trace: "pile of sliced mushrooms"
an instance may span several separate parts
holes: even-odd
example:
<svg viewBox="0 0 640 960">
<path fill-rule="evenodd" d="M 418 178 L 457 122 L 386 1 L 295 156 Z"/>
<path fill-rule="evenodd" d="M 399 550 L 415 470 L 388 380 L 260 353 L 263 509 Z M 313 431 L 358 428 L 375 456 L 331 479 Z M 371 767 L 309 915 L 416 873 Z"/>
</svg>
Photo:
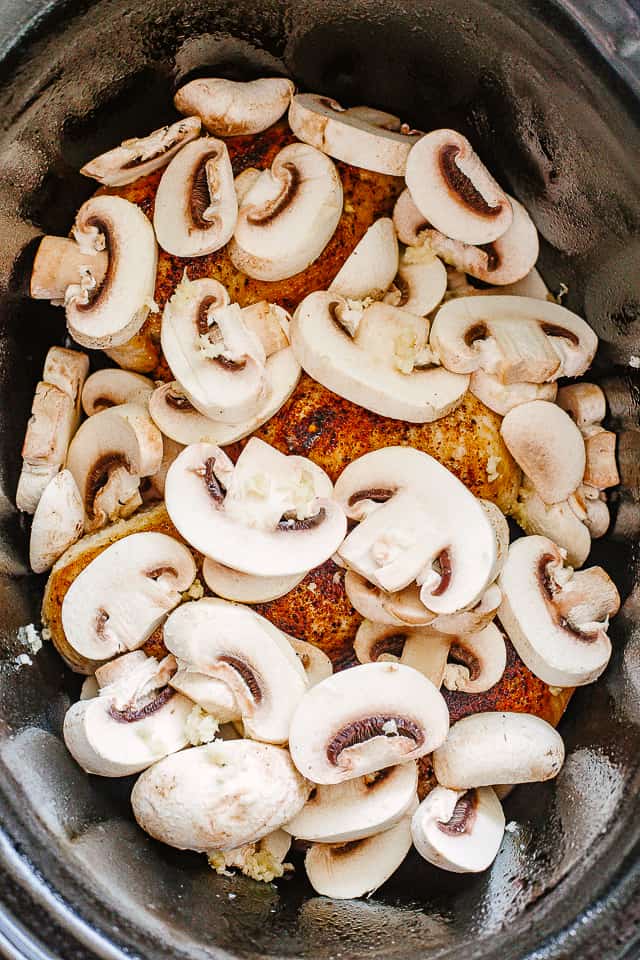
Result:
<svg viewBox="0 0 640 960">
<path fill-rule="evenodd" d="M 66 643 L 89 676 L 63 724 L 66 746 L 84 771 L 103 777 L 139 776 L 130 795 L 136 822 L 153 837 L 174 847 L 206 853 L 213 868 L 268 881 L 283 875 L 292 840 L 303 850 L 312 888 L 327 897 L 358 897 L 373 892 L 395 872 L 413 846 L 432 865 L 459 873 L 487 870 L 498 853 L 506 826 L 501 800 L 512 785 L 556 777 L 564 760 L 563 740 L 546 720 L 520 713 L 477 713 L 451 725 L 441 686 L 470 694 L 492 688 L 506 669 L 505 633 L 530 671 L 557 689 L 590 683 L 600 676 L 611 657 L 608 622 L 620 606 L 616 587 L 601 567 L 579 570 L 609 521 L 605 490 L 618 483 L 614 434 L 603 427 L 605 397 L 595 384 L 557 382 L 585 374 L 596 352 L 597 338 L 585 321 L 558 303 L 537 273 L 538 234 L 526 210 L 497 184 L 463 135 L 451 130 L 415 131 L 390 114 L 364 107 L 346 109 L 322 95 L 298 94 L 288 79 L 268 78 L 242 84 L 221 79 L 197 79 L 178 90 L 174 103 L 184 118 L 141 139 L 128 140 L 87 164 L 81 173 L 113 188 L 163 168 L 152 221 L 132 202 L 104 191 L 83 203 L 69 238 L 44 237 L 34 263 L 31 294 L 64 307 L 69 334 L 82 348 L 115 352 L 137 335 L 154 304 L 158 247 L 178 257 L 202 257 L 226 246 L 234 265 L 245 276 L 274 282 L 304 271 L 328 245 L 343 211 L 343 186 L 334 160 L 406 179 L 392 217 L 375 220 L 327 288 L 304 296 L 293 316 L 267 300 L 241 308 L 216 279 L 183 277 L 163 311 L 160 343 L 173 380 L 157 383 L 128 369 L 106 367 L 89 374 L 88 353 L 52 346 L 36 391 L 24 445 L 17 506 L 32 516 L 30 566 L 42 574 L 86 538 L 132 516 L 145 502 L 163 499 L 176 535 L 144 529 L 103 543 L 63 596 L 62 621 Z M 516 517 L 525 534 L 510 542 L 508 522 L 497 506 L 476 497 L 439 461 L 409 446 L 374 450 L 346 465 L 334 486 L 322 467 L 251 437 L 234 463 L 222 448 L 248 436 L 277 412 L 295 389 L 302 370 L 337 395 L 377 414 L 420 425 L 445 416 L 470 392 L 502 417 L 501 436 L 524 476 Z M 331 556 L 346 571 L 345 590 L 363 620 L 354 644 L 358 665 L 335 673 L 326 654 L 300 637 L 286 635 L 249 605 L 283 596 Z M 287 112 L 296 141 L 280 151 L 268 170 L 248 169 L 234 180 L 225 136 L 259 134 Z M 437 784 L 418 802 L 418 759 L 430 755 Z M 167 653 L 159 659 L 141 649 L 152 635 L 160 635 Z"/>
</svg>

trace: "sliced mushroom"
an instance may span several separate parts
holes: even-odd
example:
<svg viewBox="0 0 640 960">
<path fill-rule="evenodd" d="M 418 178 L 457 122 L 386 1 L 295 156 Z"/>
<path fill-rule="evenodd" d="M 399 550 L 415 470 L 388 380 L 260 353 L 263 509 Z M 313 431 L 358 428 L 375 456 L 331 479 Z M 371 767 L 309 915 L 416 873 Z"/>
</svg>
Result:
<svg viewBox="0 0 640 960">
<path fill-rule="evenodd" d="M 163 455 L 162 435 L 141 405 L 130 403 L 103 410 L 85 421 L 74 436 L 68 451 L 67 465 L 77 484 L 86 513 L 85 530 L 91 532 L 118 518 L 131 515 L 142 502 L 139 490 L 141 478 L 155 474 L 160 467 Z"/>
<path fill-rule="evenodd" d="M 400 256 L 399 267 L 393 283 L 385 296 L 384 301 L 418 316 L 426 316 L 441 303 L 447 288 L 447 273 L 443 262 L 429 250 L 424 248 L 417 250 L 407 248 Z"/>
<path fill-rule="evenodd" d="M 400 629 L 392 626 L 378 624 L 365 620 L 359 626 L 354 642 L 354 651 L 360 663 L 377 662 L 399 662 L 420 672 L 438 688 L 442 685 L 452 638 L 428 627 L 404 627 Z"/>
<path fill-rule="evenodd" d="M 336 483 L 335 496 L 351 520 L 365 518 L 349 535 L 339 549 L 339 554 L 349 567 L 385 590 L 399 590 L 416 580 L 421 587 L 420 599 L 427 608 L 438 614 L 451 614 L 475 604 L 491 581 L 498 559 L 496 536 L 491 520 L 481 504 L 455 476 L 429 455 L 408 447 L 387 447 L 362 456 L 347 466 Z"/>
<path fill-rule="evenodd" d="M 76 703 L 66 712 L 63 731 L 66 746 L 76 761 L 86 772 L 107 777 L 120 777 L 138 773 L 169 754 L 182 750 L 188 743 L 186 724 L 193 707 L 193 702 L 177 693 L 166 683 L 175 665 L 171 656 L 159 663 L 154 657 L 145 658 L 139 665 L 132 664 L 115 682 L 102 686 L 97 697 Z"/>
<path fill-rule="evenodd" d="M 90 700 L 98 696 L 99 692 L 99 686 L 95 676 L 87 676 L 83 682 L 80 693 L 80 701 Z"/>
<path fill-rule="evenodd" d="M 245 82 L 239 82 L 221 78 L 199 78 L 188 83 L 178 90 L 174 98 L 174 106 L 182 114 L 199 116 L 206 129 L 217 136 L 234 136 L 260 133 L 278 120 L 288 108 L 295 89 L 294 84 L 286 78 L 274 77 Z"/>
<path fill-rule="evenodd" d="M 418 770 L 415 762 L 407 762 L 341 783 L 315 786 L 302 810 L 283 829 L 298 839 L 326 843 L 344 843 L 375 835 L 389 829 L 412 812 L 417 802 Z"/>
<path fill-rule="evenodd" d="M 67 647 L 87 660 L 104 661 L 120 653 L 140 647 L 181 599 L 181 593 L 189 588 L 195 578 L 195 565 L 188 548 L 171 537 L 157 532 L 145 532 L 127 536 L 108 547 L 86 566 L 70 586 L 62 601 L 61 618 Z"/>
<path fill-rule="evenodd" d="M 74 479 L 69 470 L 63 470 L 51 479 L 44 491 L 35 510 L 31 529 L 29 555 L 31 568 L 36 573 L 41 573 L 49 569 L 68 547 L 79 539 L 83 532 L 85 518 L 82 500 Z"/>
<path fill-rule="evenodd" d="M 583 430 L 586 460 L 584 475 L 584 483 L 599 490 L 603 490 L 618 485 L 620 481 L 616 458 L 616 452 L 617 436 L 614 432 L 603 429 L 598 425 L 594 425 Z"/>
<path fill-rule="evenodd" d="M 254 167 L 248 167 L 234 178 L 234 183 L 238 204 L 241 205 L 246 195 L 257 179 L 260 175 L 262 171 Z"/>
<path fill-rule="evenodd" d="M 177 663 L 178 668 L 170 681 L 171 686 L 180 693 L 186 696 L 213 717 L 220 724 L 230 724 L 241 719 L 241 709 L 232 690 L 227 683 L 200 672 L 197 668 L 178 658 Z"/>
<path fill-rule="evenodd" d="M 49 383 L 41 382 L 37 384 L 22 450 L 23 463 L 16 495 L 16 508 L 29 513 L 34 513 L 42 495 L 51 480 L 59 471 L 67 455 L 67 450 L 76 422 L 75 404 L 64 391 Z"/>
<path fill-rule="evenodd" d="M 82 391 L 82 406 L 87 416 L 91 416 L 107 408 L 133 402 L 145 408 L 154 389 L 153 382 L 148 378 L 127 370 L 106 368 L 97 371 L 89 376 Z"/>
<path fill-rule="evenodd" d="M 199 136 L 201 127 L 199 117 L 189 117 L 161 128 L 144 137 L 127 139 L 118 146 L 95 158 L 81 168 L 80 173 L 107 186 L 119 186 L 128 184 L 166 165 L 185 145 Z"/>
<path fill-rule="evenodd" d="M 500 605 L 502 596 L 499 587 L 494 583 L 485 590 L 477 604 L 467 609 L 451 614 L 440 615 L 434 620 L 432 626 L 440 632 L 453 635 L 457 637 L 469 637 L 482 631 L 494 618 Z"/>
<path fill-rule="evenodd" d="M 298 773 L 285 749 L 249 740 L 218 741 L 167 757 L 143 773 L 133 788 L 131 799 L 134 815 L 139 825 L 153 837 L 174 847 L 205 852 L 212 850 L 230 850 L 260 839 L 292 819 L 304 805 L 311 787 Z"/>
<path fill-rule="evenodd" d="M 530 536 L 516 541 L 511 545 L 508 558 L 499 580 L 503 596 L 498 615 L 516 650 L 527 667 L 544 682 L 557 687 L 578 686 L 593 682 L 603 672 L 611 656 L 611 645 L 607 632 L 609 618 L 618 612 L 620 597 L 614 584 L 602 568 L 594 567 L 576 573 L 563 566 L 563 558 L 557 545 L 546 537 Z M 491 782 L 512 782 L 506 777 Z"/>
<path fill-rule="evenodd" d="M 438 786 L 433 789 L 422 802 L 413 816 L 411 826 L 413 842 L 417 850 L 424 859 L 435 866 L 456 873 L 475 873 L 487 870 L 497 855 L 504 835 L 505 819 L 501 803 L 491 787 L 460 791 Z"/>
<path fill-rule="evenodd" d="M 549 538 L 565 551 L 567 562 L 573 567 L 581 567 L 588 557 L 591 547 L 591 535 L 586 523 L 586 510 L 580 518 L 568 501 L 549 505 L 544 502 L 530 482 L 525 481 L 518 494 L 518 500 L 513 512 L 513 516 L 525 533 L 532 535 L 541 535 Z"/>
<path fill-rule="evenodd" d="M 309 686 L 313 686 L 332 675 L 333 667 L 331 660 L 322 650 L 311 643 L 296 638 L 290 635 L 285 634 L 304 669 Z"/>
<path fill-rule="evenodd" d="M 164 639 L 167 649 L 179 659 L 203 674 L 223 682 L 230 688 L 239 707 L 246 735 L 254 739 L 282 744 L 287 742 L 291 717 L 307 686 L 305 672 L 286 637 L 274 627 L 267 628 L 265 619 L 245 607 L 211 597 L 184 604 L 169 616 L 164 626 Z"/>
<path fill-rule="evenodd" d="M 134 204 L 118 196 L 103 195 L 93 197 L 84 203 L 77 215 L 74 228 L 74 237 L 83 251 L 91 252 L 106 250 L 108 257 L 106 274 L 101 284 L 90 289 L 81 284 L 67 288 L 65 299 L 67 324 L 72 337 L 83 346 L 93 348 L 115 347 L 124 344 L 136 334 L 144 322 L 151 308 L 155 308 L 153 298 L 156 278 L 157 248 L 153 228 L 144 213 Z"/>
<path fill-rule="evenodd" d="M 225 142 L 209 137 L 202 137 L 186 146 L 171 160 L 160 181 L 155 198 L 153 222 L 159 246 L 167 252 L 179 257 L 198 257 L 215 252 L 229 241 L 235 229 L 238 211 L 238 206 L 229 154 Z"/>
<path fill-rule="evenodd" d="M 420 599 L 420 589 L 416 583 L 411 584 L 403 590 L 392 593 L 383 590 L 352 570 L 348 570 L 344 581 L 346 594 L 354 608 L 365 618 L 378 624 L 423 626 L 432 623 L 436 618 L 436 614 L 426 608 Z"/>
<path fill-rule="evenodd" d="M 596 424 L 600 424 L 605 419 L 607 410 L 605 394 L 599 386 L 591 383 L 583 382 L 564 386 L 558 391 L 557 403 L 573 418 L 581 432 Z"/>
<path fill-rule="evenodd" d="M 346 531 L 346 519 L 342 510 L 331 497 L 332 487 L 325 473 L 303 457 L 286 457 L 256 438 L 252 438 L 243 450 L 234 467 L 218 447 L 208 444 L 194 444 L 181 453 L 169 470 L 165 487 L 167 509 L 174 524 L 189 543 L 205 555 L 233 569 L 259 576 L 294 576 L 314 568 L 330 557 L 342 541 Z"/>
<path fill-rule="evenodd" d="M 509 199 L 483 165 L 467 139 L 456 131 L 444 129 L 433 131 L 422 137 L 412 148 L 407 158 L 405 179 L 413 201 L 429 223 L 448 237 L 471 244 L 486 244 L 494 241 L 506 233 L 512 223 L 513 213 Z"/>
<path fill-rule="evenodd" d="M 369 297 L 380 300 L 390 286 L 398 271 L 399 262 L 398 245 L 391 218 L 379 218 L 368 229 L 344 263 L 329 287 L 330 291 L 346 298 L 363 299 Z"/>
<path fill-rule="evenodd" d="M 571 508 L 579 519 L 584 523 L 593 539 L 599 538 L 605 535 L 610 525 L 610 516 L 605 493 L 587 484 L 582 484 L 568 502 Z M 545 534 L 555 541 L 555 537 L 549 534 Z M 572 565 L 576 566 L 581 564 L 573 564 L 571 560 L 567 558 Z M 530 531 L 543 533 L 545 531 Z"/>
<path fill-rule="evenodd" d="M 304 577 L 304 572 L 288 577 L 257 576 L 247 574 L 234 570 L 206 557 L 203 566 L 202 575 L 210 590 L 218 596 L 226 600 L 242 603 L 264 603 L 284 596 L 297 586 Z"/>
<path fill-rule="evenodd" d="M 449 660 L 444 671 L 443 684 L 447 690 L 475 694 L 481 693 L 491 689 L 503 676 L 506 666 L 506 647 L 503 635 L 495 623 L 490 623 L 480 631 L 468 635 L 448 638 L 451 642 L 448 653 Z"/>
<path fill-rule="evenodd" d="M 581 434 L 574 422 L 560 407 L 547 401 L 537 400 L 516 406 L 504 418 L 500 431 L 507 448 L 545 503 L 550 504 L 563 502 L 575 491 L 581 482 L 585 471 L 585 445 Z"/>
<path fill-rule="evenodd" d="M 307 268 L 322 252 L 333 235 L 342 214 L 343 196 L 341 181 L 333 162 L 321 152 L 303 143 L 293 143 L 282 149 L 275 158 L 270 169 L 261 172 L 243 198 L 238 214 L 237 226 L 228 250 L 234 265 L 242 272 L 253 278 L 272 281 L 288 278 Z"/>
<path fill-rule="evenodd" d="M 500 783 L 512 784 L 543 781 L 555 777 L 561 769 L 564 759 L 564 746 L 561 736 L 548 722 L 534 715 L 517 713 L 486 712 L 472 715 L 457 721 L 451 728 L 444 744 L 434 751 L 432 759 L 434 771 L 439 784 L 453 790 L 465 790 Z"/>
<path fill-rule="evenodd" d="M 316 893 L 336 899 L 348 899 L 368 895 L 374 892 L 400 867 L 412 845 L 410 820 L 407 816 L 388 830 L 370 837 L 338 844 L 318 843 L 312 845 L 305 857 L 305 868 L 310 882 Z"/>
<path fill-rule="evenodd" d="M 388 114 L 365 112 L 359 107 L 346 111 L 336 100 L 317 94 L 298 94 L 292 98 L 288 116 L 289 125 L 297 138 L 323 151 L 330 156 L 349 164 L 379 173 L 400 176 L 404 176 L 408 153 L 422 134 L 418 131 L 407 132 L 389 128 Z"/>
<path fill-rule="evenodd" d="M 294 713 L 289 736 L 289 745 L 293 761 L 302 774 L 319 784 L 338 783 L 420 757 L 430 752 L 443 742 L 448 731 L 449 715 L 445 702 L 437 688 L 419 672 L 403 664 L 379 662 L 363 664 L 333 675 L 307 691 Z"/>
<path fill-rule="evenodd" d="M 477 369 L 471 376 L 468 390 L 490 409 L 503 417 L 518 405 L 536 400 L 554 402 L 558 391 L 556 382 L 539 384 L 519 382 L 505 385 L 497 376 L 487 373 L 481 369 Z"/>
<path fill-rule="evenodd" d="M 597 346 L 597 337 L 585 321 L 558 304 L 533 298 L 500 295 L 489 297 L 469 296 L 450 300 L 440 308 L 432 324 L 430 342 L 445 368 L 457 373 L 472 373 L 479 369 L 497 376 L 504 383 L 542 383 L 555 380 L 562 376 L 577 376 L 585 372 L 593 359 Z"/>
<path fill-rule="evenodd" d="M 43 236 L 35 256 L 30 283 L 30 294 L 32 298 L 49 300 L 58 305 L 64 304 L 67 289 L 79 287 L 91 291 L 101 286 L 107 270 L 108 255 L 105 250 L 88 251 L 81 248 L 75 240 L 53 236 Z"/>
<path fill-rule="evenodd" d="M 319 291 L 308 295 L 297 308 L 291 327 L 291 343 L 298 362 L 309 375 L 335 393 L 378 414 L 415 423 L 430 422 L 445 415 L 460 403 L 467 389 L 468 379 L 431 366 L 431 356 L 427 348 L 428 321 L 385 303 L 374 303 L 363 309 L 351 310 L 349 301 L 330 292 Z"/>
</svg>

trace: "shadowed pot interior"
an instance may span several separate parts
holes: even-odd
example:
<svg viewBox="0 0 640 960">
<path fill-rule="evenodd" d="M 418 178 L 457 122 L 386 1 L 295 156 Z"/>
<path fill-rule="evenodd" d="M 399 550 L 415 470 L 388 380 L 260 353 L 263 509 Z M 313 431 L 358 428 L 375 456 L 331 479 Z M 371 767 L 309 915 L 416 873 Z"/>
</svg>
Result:
<svg viewBox="0 0 640 960">
<path fill-rule="evenodd" d="M 640 330 L 640 138 L 633 57 L 639 23 L 625 3 L 592 4 L 466 0 L 349 0 L 232 0 L 110 0 L 55 3 L 14 0 L 0 4 L 3 38 L 0 162 L 1 422 L 0 731 L 0 860 L 37 903 L 30 908 L 19 893 L 7 906 L 20 928 L 3 919 L 0 932 L 15 942 L 23 937 L 25 955 L 45 938 L 58 957 L 108 956 L 181 957 L 436 958 L 627 957 L 640 889 L 640 602 L 638 598 Z M 49 646 L 31 652 L 44 580 L 26 575 L 26 532 L 12 505 L 31 397 L 48 345 L 65 342 L 63 312 L 25 298 L 25 285 L 36 240 L 43 233 L 65 234 L 94 185 L 77 173 L 83 162 L 115 143 L 174 119 L 171 97 L 179 83 L 210 71 L 236 79 L 276 73 L 291 75 L 300 88 L 327 93 L 349 104 L 366 103 L 394 111 L 420 129 L 449 125 L 468 135 L 491 170 L 530 210 L 542 238 L 541 271 L 551 289 L 568 288 L 565 304 L 585 316 L 601 338 L 594 376 L 608 392 L 611 426 L 618 431 L 623 488 L 612 495 L 612 532 L 593 546 L 592 561 L 603 563 L 619 584 L 624 605 L 612 628 L 614 659 L 601 682 L 577 693 L 561 726 L 569 757 L 556 782 L 519 788 L 505 804 L 509 829 L 494 868 L 477 878 L 438 873 L 413 853 L 390 882 L 370 900 L 337 903 L 313 895 L 302 869 L 276 886 L 214 876 L 203 857 L 179 853 L 147 839 L 132 822 L 128 801 L 130 785 L 85 777 L 68 755 L 60 738 L 63 714 L 80 687 Z M 50 914 L 55 916 L 53 932 L 42 932 Z"/>
</svg>

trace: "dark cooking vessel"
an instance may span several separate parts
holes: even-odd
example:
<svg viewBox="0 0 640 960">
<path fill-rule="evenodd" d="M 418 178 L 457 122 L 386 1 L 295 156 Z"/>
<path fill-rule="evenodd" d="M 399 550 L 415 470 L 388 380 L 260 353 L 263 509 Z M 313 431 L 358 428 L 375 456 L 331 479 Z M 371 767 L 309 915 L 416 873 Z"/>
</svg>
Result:
<svg viewBox="0 0 640 960">
<path fill-rule="evenodd" d="M 37 958 L 212 957 L 403 958 L 638 958 L 634 943 L 640 911 L 640 519 L 638 406 L 640 397 L 640 21 L 623 0 L 348 0 L 4 0 L 0 4 L 2 95 L 0 157 L 0 325 L 1 455 L 0 644 L 0 863 L 4 870 L 0 953 Z M 302 874 L 275 887 L 213 876 L 203 858 L 161 848 L 135 828 L 122 785 L 84 776 L 59 740 L 63 713 L 78 687 L 49 646 L 29 656 L 30 624 L 37 623 L 42 580 L 24 575 L 25 533 L 13 503 L 23 430 L 47 345 L 64 339 L 62 312 L 23 296 L 35 239 L 41 232 L 66 233 L 77 208 L 94 188 L 76 173 L 82 162 L 121 139 L 151 129 L 172 117 L 171 94 L 178 83 L 208 68 L 234 78 L 286 71 L 301 87 L 393 110 L 419 127 L 451 125 L 469 135 L 492 170 L 529 208 L 543 238 L 542 271 L 552 289 L 567 283 L 569 306 L 585 315 L 602 339 L 595 375 L 608 392 L 612 423 L 620 432 L 620 463 L 625 485 L 613 498 L 613 528 L 607 542 L 596 542 L 592 556 L 615 575 L 625 602 L 613 628 L 614 658 L 604 680 L 576 695 L 562 727 L 569 758 L 557 782 L 520 789 L 507 801 L 507 816 L 516 821 L 490 874 L 468 879 L 435 872 L 415 856 L 368 902 L 333 902 L 314 897 Z"/>
</svg>

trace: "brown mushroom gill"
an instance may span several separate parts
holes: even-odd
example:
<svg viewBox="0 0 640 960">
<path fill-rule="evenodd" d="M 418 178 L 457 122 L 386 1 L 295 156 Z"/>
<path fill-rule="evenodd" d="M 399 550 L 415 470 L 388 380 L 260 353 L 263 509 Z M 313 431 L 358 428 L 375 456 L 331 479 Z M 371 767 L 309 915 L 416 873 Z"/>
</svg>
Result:
<svg viewBox="0 0 640 960">
<path fill-rule="evenodd" d="M 349 856 L 359 847 L 363 845 L 368 838 L 363 838 L 361 839 L 353 840 L 338 844 L 331 845 L 332 854 L 335 857 Z"/>
<path fill-rule="evenodd" d="M 108 713 L 114 720 L 124 723 L 130 723 L 139 721 L 145 719 L 155 713 L 162 707 L 173 697 L 176 692 L 172 687 L 166 686 L 152 699 L 145 704 L 138 706 L 134 703 L 121 710 L 117 709 L 112 703 L 109 707 Z"/>
<path fill-rule="evenodd" d="M 538 562 L 537 579 L 548 601 L 552 616 L 556 624 L 570 634 L 583 642 L 590 643 L 598 639 L 602 635 L 602 630 L 588 631 L 582 630 L 572 622 L 568 614 L 563 616 L 556 607 L 554 601 L 561 591 L 561 587 L 556 582 L 553 576 L 552 567 L 558 564 L 556 557 L 550 554 L 544 554 Z"/>
<path fill-rule="evenodd" d="M 450 647 L 448 657 L 448 661 L 455 664 L 461 665 L 467 668 L 469 672 L 469 679 L 473 681 L 477 680 L 481 673 L 480 662 L 477 657 L 460 643 L 453 643 Z"/>
<path fill-rule="evenodd" d="M 300 187 L 300 174 L 295 164 L 289 162 L 282 165 L 283 179 L 282 187 L 277 197 L 270 201 L 261 208 L 247 214 L 247 222 L 252 225 L 263 226 L 275 220 L 293 201 Z"/>
<path fill-rule="evenodd" d="M 440 581 L 436 588 L 431 591 L 431 595 L 437 597 L 443 595 L 450 585 L 452 574 L 452 562 L 449 548 L 445 548 L 439 554 L 434 563 L 434 567 L 440 575 Z"/>
<path fill-rule="evenodd" d="M 216 503 L 220 504 L 224 501 L 226 490 L 216 476 L 215 471 L 215 458 L 211 457 L 206 460 L 204 464 L 204 483 L 209 494 Z"/>
<path fill-rule="evenodd" d="M 105 627 L 109 620 L 109 615 L 107 611 L 103 609 L 98 609 L 95 621 L 95 631 L 98 638 L 105 641 L 107 638 L 105 634 Z"/>
<path fill-rule="evenodd" d="M 493 272 L 499 268 L 501 264 L 501 258 L 494 242 L 483 244 L 477 247 L 486 255 L 486 265 L 485 269 L 489 272 Z"/>
<path fill-rule="evenodd" d="M 326 512 L 325 508 L 321 508 L 316 514 L 310 517 L 302 519 L 285 514 L 278 523 L 277 530 L 288 532 L 309 530 L 318 527 L 324 520 L 326 516 Z"/>
<path fill-rule="evenodd" d="M 356 504 L 364 500 L 370 500 L 376 503 L 385 503 L 393 496 L 396 491 L 392 488 L 371 488 L 356 492 L 349 497 L 348 506 L 352 507 Z"/>
<path fill-rule="evenodd" d="M 208 314 L 211 307 L 218 307 L 222 306 L 221 302 L 214 296 L 208 296 L 203 298 L 199 306 L 196 318 L 196 325 L 198 332 L 201 336 L 208 337 L 212 344 L 224 344 L 224 339 L 219 326 L 215 321 L 210 321 Z M 214 358 L 212 361 L 228 369 L 235 370 L 242 370 L 246 365 L 246 360 L 236 361 L 222 355 Z"/>
<path fill-rule="evenodd" d="M 550 337 L 565 339 L 569 341 L 574 346 L 579 346 L 580 341 L 578 337 L 574 332 L 555 324 L 547 323 L 542 323 L 540 327 L 543 333 Z"/>
<path fill-rule="evenodd" d="M 466 345 L 470 347 L 479 341 L 485 339 L 490 335 L 486 324 L 479 322 L 470 327 L 466 332 L 464 336 L 464 341 Z"/>
<path fill-rule="evenodd" d="M 238 658 L 228 655 L 223 655 L 218 658 L 219 662 L 226 664 L 234 670 L 240 677 L 248 689 L 253 700 L 257 704 L 261 703 L 263 698 L 262 691 L 259 681 L 256 675 L 246 663 Z"/>
<path fill-rule="evenodd" d="M 118 467 L 123 467 L 129 471 L 131 467 L 128 460 L 121 452 L 111 452 L 104 454 L 97 459 L 86 480 L 84 500 L 85 500 L 85 508 L 89 516 L 93 517 L 96 497 L 109 480 L 111 472 Z"/>
<path fill-rule="evenodd" d="M 407 638 L 406 634 L 397 633 L 388 636 L 382 637 L 373 644 L 370 651 L 370 659 L 374 661 L 378 660 L 381 655 L 388 654 L 398 657 L 401 657 Z"/>
<path fill-rule="evenodd" d="M 479 215 L 491 218 L 499 216 L 502 211 L 503 203 L 492 205 L 488 203 L 472 182 L 455 162 L 461 150 L 454 143 L 442 147 L 439 153 L 439 164 L 441 173 L 450 190 L 454 194 L 469 208 Z"/>
<path fill-rule="evenodd" d="M 365 786 L 368 792 L 374 792 L 379 787 L 384 784 L 393 771 L 394 767 L 388 767 L 369 775 L 365 775 Z"/>
<path fill-rule="evenodd" d="M 171 566 L 166 565 L 154 568 L 146 573 L 146 575 L 149 579 L 158 580 L 162 576 L 167 574 L 177 578 L 178 574 L 175 568 Z"/>
<path fill-rule="evenodd" d="M 210 229 L 217 218 L 204 218 L 204 213 L 211 204 L 211 194 L 207 169 L 209 161 L 219 159 L 220 154 L 218 150 L 214 150 L 202 157 L 193 174 L 189 202 L 189 211 L 193 224 L 200 229 Z"/>
<path fill-rule="evenodd" d="M 460 836 L 471 831 L 476 818 L 477 806 L 477 791 L 473 789 L 464 793 L 458 800 L 455 806 L 452 814 L 449 820 L 445 822 L 441 821 L 437 821 L 437 825 L 441 832 L 453 836 Z"/>
<path fill-rule="evenodd" d="M 411 750 L 421 746 L 424 741 L 424 733 L 420 726 L 411 718 L 394 715 L 380 714 L 358 720 L 344 726 L 333 736 L 326 748 L 326 755 L 329 762 L 335 766 L 339 765 L 340 757 L 343 752 L 353 747 L 380 736 L 404 738 L 413 741 L 414 745 Z M 387 733 L 382 729 L 387 725 L 394 725 L 397 732 Z"/>
<path fill-rule="evenodd" d="M 188 398 L 175 393 L 170 390 L 166 393 L 165 401 L 168 406 L 183 412 L 190 412 L 195 409 Z"/>
</svg>

